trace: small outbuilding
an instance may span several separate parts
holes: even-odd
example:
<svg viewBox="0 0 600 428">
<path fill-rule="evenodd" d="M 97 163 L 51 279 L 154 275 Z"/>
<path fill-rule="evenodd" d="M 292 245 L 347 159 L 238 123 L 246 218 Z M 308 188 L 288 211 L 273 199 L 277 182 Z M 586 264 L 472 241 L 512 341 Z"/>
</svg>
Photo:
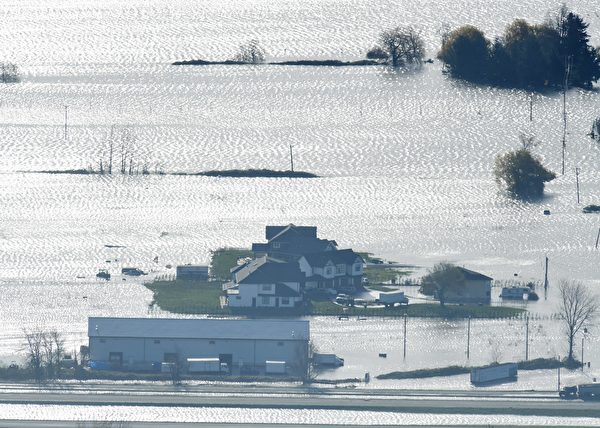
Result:
<svg viewBox="0 0 600 428">
<path fill-rule="evenodd" d="M 187 280 L 207 280 L 209 276 L 209 270 L 208 266 L 202 265 L 180 265 L 176 267 L 176 275 L 178 279 Z"/>
<path fill-rule="evenodd" d="M 490 277 L 478 272 L 467 269 L 463 267 L 457 267 L 464 277 L 464 286 L 450 289 L 445 292 L 445 301 L 448 303 L 474 303 L 489 304 L 491 300 L 491 284 L 494 279 Z"/>
</svg>

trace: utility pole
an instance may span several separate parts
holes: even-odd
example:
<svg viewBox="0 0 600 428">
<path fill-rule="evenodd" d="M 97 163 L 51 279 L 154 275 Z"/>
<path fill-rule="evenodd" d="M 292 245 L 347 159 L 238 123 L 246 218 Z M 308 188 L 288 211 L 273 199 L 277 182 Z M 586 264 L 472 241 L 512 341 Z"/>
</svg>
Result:
<svg viewBox="0 0 600 428">
<path fill-rule="evenodd" d="M 547 300 L 548 279 L 548 263 L 549 261 L 547 255 L 545 258 L 545 267 L 544 284 L 545 300 Z"/>
<path fill-rule="evenodd" d="M 576 179 L 577 197 L 577 204 L 580 204 L 580 198 L 579 179 L 579 169 L 577 166 L 575 169 Z"/>
<path fill-rule="evenodd" d="M 600 238 L 600 228 L 599 228 L 597 237 L 595 245 L 596 250 L 597 249 L 599 244 Z"/>
<path fill-rule="evenodd" d="M 582 358 L 581 365 L 582 363 L 581 369 L 583 373 L 584 370 L 584 364 L 585 366 L 584 359 L 584 343 L 585 335 L 586 334 L 582 335 L 582 341 L 581 360 Z"/>
<path fill-rule="evenodd" d="M 404 360 L 406 357 L 407 336 L 407 314 L 404 314 L 404 330 L 403 328 L 404 334 L 403 355 Z"/>
<path fill-rule="evenodd" d="M 290 159 L 291 169 L 292 173 L 294 171 L 293 156 L 293 147 L 290 143 L 289 147 L 290 151 Z"/>
<path fill-rule="evenodd" d="M 526 319 L 526 336 L 525 361 L 528 361 L 529 353 L 529 344 L 528 346 L 529 338 L 529 316 L 527 316 Z"/>
<path fill-rule="evenodd" d="M 531 123 L 533 120 L 533 114 L 532 116 L 533 108 L 533 91 L 530 95 L 530 106 L 529 104 L 530 110 L 529 108 L 530 112 L 529 118 Z"/>
<path fill-rule="evenodd" d="M 566 98 L 566 94 L 568 87 L 568 83 L 570 72 L 572 60 L 571 56 L 565 58 L 565 70 L 563 86 L 563 125 L 562 148 L 562 175 L 564 175 L 565 169 L 565 159 L 566 145 L 567 123 Z"/>
<path fill-rule="evenodd" d="M 67 136 L 68 136 L 67 132 L 68 126 L 68 106 L 66 105 L 64 105 L 65 112 L 64 115 L 64 139 L 67 140 Z"/>
<path fill-rule="evenodd" d="M 467 359 L 471 358 L 470 357 L 470 332 L 471 320 L 471 316 L 468 316 L 468 327 L 467 346 Z"/>
</svg>

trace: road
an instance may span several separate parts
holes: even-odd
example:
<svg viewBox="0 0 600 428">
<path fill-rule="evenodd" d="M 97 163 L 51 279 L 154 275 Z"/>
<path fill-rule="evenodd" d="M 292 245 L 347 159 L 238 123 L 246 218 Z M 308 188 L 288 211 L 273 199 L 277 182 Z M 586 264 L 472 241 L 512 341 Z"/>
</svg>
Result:
<svg viewBox="0 0 600 428">
<path fill-rule="evenodd" d="M 558 399 L 556 392 L 496 391 L 447 391 L 383 390 L 323 388 L 218 385 L 203 385 L 179 387 L 152 384 L 132 385 L 98 384 L 58 384 L 41 387 L 28 384 L 0 384 L 0 404 L 80 405 L 99 406 L 144 406 L 286 409 L 324 409 L 437 414 L 513 415 L 600 418 L 600 402 L 567 401 Z M 127 427 L 154 427 L 157 423 L 129 423 Z M 18 426 L 22 421 L 2 421 L 1 426 Z M 197 426 L 210 427 L 222 427 L 226 425 L 211 423 Z M 242 424 L 237 427 L 253 427 L 258 425 Z M 173 425 L 170 423 L 162 423 L 161 428 Z M 289 425 L 271 425 L 282 428 Z M 54 426 L 48 422 L 44 426 Z M 269 425 L 259 425 L 263 428 Z"/>
</svg>

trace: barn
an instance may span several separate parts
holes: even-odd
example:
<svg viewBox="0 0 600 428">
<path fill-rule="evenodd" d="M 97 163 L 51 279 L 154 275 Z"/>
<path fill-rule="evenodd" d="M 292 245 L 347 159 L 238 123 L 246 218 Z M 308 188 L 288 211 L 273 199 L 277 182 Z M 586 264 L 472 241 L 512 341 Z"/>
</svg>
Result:
<svg viewBox="0 0 600 428">
<path fill-rule="evenodd" d="M 89 317 L 88 324 L 90 363 L 91 367 L 101 367 L 116 370 L 139 371 L 158 370 L 163 362 L 176 363 L 185 371 L 190 360 L 218 360 L 229 374 L 264 373 L 267 361 L 285 362 L 286 372 L 292 375 L 302 375 L 307 370 L 310 334 L 309 321 L 299 320 L 187 319 L 155 318 L 125 318 Z"/>
</svg>

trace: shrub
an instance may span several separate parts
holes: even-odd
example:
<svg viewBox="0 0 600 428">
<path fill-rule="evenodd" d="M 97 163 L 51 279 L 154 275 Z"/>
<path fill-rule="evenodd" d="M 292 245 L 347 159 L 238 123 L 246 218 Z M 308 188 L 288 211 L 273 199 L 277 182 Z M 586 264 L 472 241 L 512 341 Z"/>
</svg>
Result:
<svg viewBox="0 0 600 428">
<path fill-rule="evenodd" d="M 489 59 L 489 42 L 485 37 L 482 31 L 471 25 L 466 25 L 451 32 L 446 36 L 438 57 L 445 65 L 452 76 L 474 80 L 481 80 L 485 77 Z"/>
<path fill-rule="evenodd" d="M 543 196 L 545 182 L 551 181 L 556 178 L 556 174 L 546 169 L 538 158 L 532 155 L 528 149 L 523 148 L 503 155 L 498 155 L 495 162 L 494 171 L 495 179 L 499 186 L 504 186 L 509 193 L 516 197 L 524 199 L 537 198 Z"/>
</svg>

